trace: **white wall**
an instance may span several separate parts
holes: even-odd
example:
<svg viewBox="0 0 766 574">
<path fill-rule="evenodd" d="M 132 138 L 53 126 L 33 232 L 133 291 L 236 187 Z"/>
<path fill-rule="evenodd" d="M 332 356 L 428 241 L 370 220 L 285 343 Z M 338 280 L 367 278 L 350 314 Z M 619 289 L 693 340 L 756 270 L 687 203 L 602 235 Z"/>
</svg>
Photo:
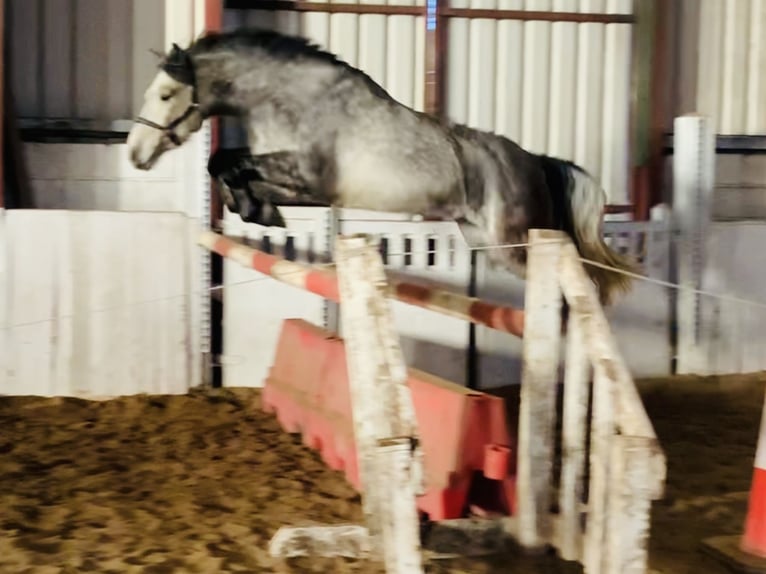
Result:
<svg viewBox="0 0 766 574">
<path fill-rule="evenodd" d="M 631 24 L 497 21 L 473 19 L 450 19 L 448 74 L 448 113 L 452 119 L 483 129 L 493 130 L 509 137 L 531 151 L 559 156 L 579 163 L 600 179 L 608 194 L 611 203 L 626 203 L 629 186 L 629 122 L 631 50 Z M 630 14 L 633 10 L 633 0 L 458 0 L 450 4 L 458 7 Z"/>
<path fill-rule="evenodd" d="M 200 293 L 193 244 L 197 232 L 196 225 L 182 214 L 47 210 L 7 210 L 4 215 L 5 237 L 1 246 L 0 261 L 7 260 L 7 274 L 0 268 L 2 333 L 5 339 L 0 357 L 0 394 L 15 395 L 72 396 L 98 398 L 140 393 L 183 393 L 199 379 L 200 358 L 197 339 L 199 312 L 195 299 Z"/>
<path fill-rule="evenodd" d="M 384 262 L 389 273 L 416 282 L 468 294 L 471 270 L 470 254 L 455 222 L 416 222 L 406 215 L 374 213 L 356 210 L 338 210 L 337 222 L 333 223 L 331 210 L 323 208 L 284 208 L 288 230 L 271 229 L 241 222 L 237 216 L 227 216 L 225 233 L 249 242 L 257 249 L 264 249 L 263 236 L 269 236 L 272 253 L 283 257 L 286 238 L 291 237 L 304 262 L 306 253 L 314 253 L 318 261 L 330 251 L 333 233 L 365 233 L 388 242 Z M 301 318 L 343 334 L 325 301 L 317 296 L 283 284 L 228 260 L 224 269 L 224 386 L 261 386 L 272 364 L 282 321 L 289 318 Z M 634 291 L 608 313 L 615 335 L 632 372 L 637 376 L 668 375 L 672 365 L 670 338 L 671 302 L 667 288 L 636 281 Z M 467 382 L 469 327 L 467 322 L 394 301 L 392 307 L 405 358 L 409 365 L 462 384 Z M 670 233 L 667 220 L 645 223 L 609 223 L 606 236 L 619 249 L 639 258 L 645 274 L 667 282 L 669 278 L 669 251 Z M 520 383 L 521 339 L 483 327 L 477 327 L 478 375 L 481 389 Z M 508 273 L 486 269 L 483 256 L 479 253 L 476 279 L 477 296 L 493 302 L 510 304 L 522 308 L 524 303 L 524 282 Z M 436 250 L 435 259 L 428 259 L 428 249 Z"/>
<path fill-rule="evenodd" d="M 675 86 L 671 108 L 671 117 L 691 112 L 699 112 L 712 118 L 719 134 L 750 135 L 766 134 L 766 4 L 761 0 L 676 0 L 676 27 L 671 33 L 671 42 L 678 48 L 678 57 L 669 70 L 669 79 Z"/>
<path fill-rule="evenodd" d="M 408 215 L 374 213 L 356 210 L 337 210 L 337 220 L 331 209 L 286 207 L 282 211 L 288 227 L 284 230 L 243 223 L 238 216 L 227 215 L 224 230 L 226 234 L 251 242 L 255 248 L 264 249 L 262 238 L 268 235 L 275 254 L 284 256 L 284 246 L 289 236 L 299 253 L 298 260 L 307 261 L 306 255 L 313 254 L 316 262 L 330 260 L 334 233 L 366 233 L 388 242 L 386 264 L 388 271 L 467 294 L 470 269 L 468 250 L 454 222 L 415 223 Z M 336 307 L 318 296 L 284 284 L 227 260 L 224 270 L 224 386 L 261 386 L 271 366 L 282 321 L 288 318 L 301 318 L 342 334 Z M 392 307 L 405 358 L 410 365 L 460 383 L 465 383 L 468 326 L 466 322 L 395 301 Z M 429 238 L 435 242 L 436 258 L 430 261 L 426 254 Z M 404 255 L 407 251 L 412 252 L 411 258 Z M 452 257 L 447 254 L 451 247 Z"/>
<path fill-rule="evenodd" d="M 67 118 L 111 120 L 132 118 L 138 108 L 142 91 L 156 72 L 156 59 L 149 50 L 162 50 L 164 46 L 166 13 L 165 2 L 153 0 L 42 0 L 9 0 L 7 4 L 9 12 L 8 24 L 10 65 L 12 74 L 9 84 L 20 116 L 26 118 Z"/>
<path fill-rule="evenodd" d="M 660 376 L 670 374 L 672 365 L 672 353 L 670 333 L 672 311 L 668 288 L 640 281 L 634 281 L 631 291 L 606 312 L 619 347 L 633 375 L 639 377 Z M 669 249 L 671 237 L 669 222 L 660 220 L 648 222 L 610 222 L 605 225 L 605 234 L 609 242 L 621 252 L 628 254 L 639 263 L 642 273 L 654 279 L 669 281 Z M 520 383 L 521 373 L 522 341 L 516 337 L 481 326 L 477 328 L 477 343 L 479 350 L 479 376 L 481 387 L 486 388 Z M 487 268 L 483 255 L 479 254 L 477 273 L 477 296 L 488 300 L 506 303 L 520 308 L 524 307 L 525 283 L 509 273 Z"/>
<path fill-rule="evenodd" d="M 766 223 L 762 222 L 721 222 L 713 224 L 707 243 L 708 257 L 702 289 L 760 303 L 756 305 L 702 296 L 701 301 L 701 334 L 699 360 L 693 371 L 705 374 L 745 373 L 766 370 L 766 356 L 763 351 L 763 343 L 766 338 L 766 299 L 764 287 L 766 276 Z"/>
<path fill-rule="evenodd" d="M 451 19 L 449 25 L 449 45 L 447 63 L 447 113 L 451 119 L 474 127 L 502 133 L 532 151 L 554 155 L 576 161 L 600 178 L 612 203 L 628 202 L 629 164 L 628 154 L 630 98 L 631 24 L 590 24 Z M 226 10 L 225 26 L 257 25 L 305 35 L 367 73 L 403 103 L 422 111 L 424 103 L 424 75 L 425 35 L 423 17 L 273 12 L 250 10 Z M 471 8 L 493 8 L 630 14 L 634 8 L 632 0 L 455 0 L 453 6 Z M 403 4 L 424 5 L 424 0 L 409 0 Z"/>
<path fill-rule="evenodd" d="M 191 172 L 184 166 L 192 159 L 195 146 L 200 145 L 198 135 L 183 148 L 166 153 L 159 161 L 156 167 L 148 172 L 135 169 L 130 162 L 126 144 L 66 144 L 28 143 L 24 146 L 35 206 L 42 209 L 103 210 L 116 211 L 154 211 L 191 213 L 196 211 L 190 202 L 195 199 L 190 191 L 199 187 L 199 181 L 194 180 L 199 171 Z"/>
</svg>

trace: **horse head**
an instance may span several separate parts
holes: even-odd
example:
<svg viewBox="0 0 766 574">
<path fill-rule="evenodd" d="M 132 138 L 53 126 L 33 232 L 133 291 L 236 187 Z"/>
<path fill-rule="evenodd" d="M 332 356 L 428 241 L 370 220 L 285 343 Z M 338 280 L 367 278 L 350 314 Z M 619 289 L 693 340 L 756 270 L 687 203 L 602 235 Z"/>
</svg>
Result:
<svg viewBox="0 0 766 574">
<path fill-rule="evenodd" d="M 160 70 L 144 93 L 144 103 L 127 139 L 131 162 L 137 169 L 150 170 L 162 154 L 169 150 L 182 145 L 192 134 L 200 129 L 204 118 L 199 106 L 194 65 L 189 52 L 174 44 L 171 51 L 166 55 L 160 65 Z"/>
</svg>

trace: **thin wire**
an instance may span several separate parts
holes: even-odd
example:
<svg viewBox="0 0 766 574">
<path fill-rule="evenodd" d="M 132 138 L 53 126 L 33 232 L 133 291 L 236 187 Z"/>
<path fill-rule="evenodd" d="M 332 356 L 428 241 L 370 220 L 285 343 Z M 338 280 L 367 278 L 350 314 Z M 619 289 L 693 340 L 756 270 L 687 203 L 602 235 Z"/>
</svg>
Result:
<svg viewBox="0 0 766 574">
<path fill-rule="evenodd" d="M 725 294 L 717 293 L 650 277 L 625 270 L 614 267 L 587 259 L 581 257 L 579 260 L 585 264 L 608 270 L 650 283 L 656 284 L 661 286 L 678 290 L 691 292 L 700 295 L 733 302 L 750 305 L 756 307 L 766 308 L 766 302 L 758 301 Z"/>
</svg>

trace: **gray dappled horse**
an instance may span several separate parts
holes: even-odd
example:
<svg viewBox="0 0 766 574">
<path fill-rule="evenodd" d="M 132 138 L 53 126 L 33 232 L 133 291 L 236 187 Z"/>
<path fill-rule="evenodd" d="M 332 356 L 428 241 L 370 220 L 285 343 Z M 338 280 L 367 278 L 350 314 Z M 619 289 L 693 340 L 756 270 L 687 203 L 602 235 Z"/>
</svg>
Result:
<svg viewBox="0 0 766 574">
<path fill-rule="evenodd" d="M 302 38 L 264 30 L 240 29 L 231 32 L 206 34 L 183 50 L 175 44 L 160 64 L 160 71 L 145 92 L 145 103 L 127 140 L 132 164 L 149 171 L 163 153 L 183 144 L 211 116 L 229 115 L 247 119 L 250 150 L 220 150 L 211 157 L 208 170 L 222 185 L 227 206 L 247 221 L 284 226 L 278 205 L 301 202 L 380 211 L 408 213 L 456 220 L 469 246 L 477 247 L 526 242 L 529 228 L 559 229 L 569 233 L 583 258 L 623 270 L 632 270 L 632 263 L 607 247 L 600 232 L 606 193 L 584 170 L 571 162 L 529 153 L 506 137 L 439 120 L 398 103 L 366 74 Z M 603 303 L 609 304 L 617 291 L 625 291 L 631 286 L 628 276 L 590 265 L 586 268 L 597 286 Z M 489 262 L 525 277 L 526 249 L 488 249 Z"/>
</svg>

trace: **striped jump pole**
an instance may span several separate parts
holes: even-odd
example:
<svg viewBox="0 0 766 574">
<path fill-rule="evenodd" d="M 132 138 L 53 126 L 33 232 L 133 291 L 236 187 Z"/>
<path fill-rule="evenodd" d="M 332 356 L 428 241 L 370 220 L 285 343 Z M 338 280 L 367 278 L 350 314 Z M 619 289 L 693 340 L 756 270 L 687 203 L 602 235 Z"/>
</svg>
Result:
<svg viewBox="0 0 766 574">
<path fill-rule="evenodd" d="M 332 267 L 318 267 L 287 260 L 250 247 L 213 231 L 206 231 L 201 234 L 198 243 L 210 251 L 290 285 L 303 289 L 335 302 L 340 302 L 337 274 Z M 396 300 L 521 337 L 524 329 L 524 311 L 512 307 L 493 304 L 476 298 L 458 294 L 449 291 L 406 282 L 389 277 L 390 292 L 388 297 Z"/>
</svg>

